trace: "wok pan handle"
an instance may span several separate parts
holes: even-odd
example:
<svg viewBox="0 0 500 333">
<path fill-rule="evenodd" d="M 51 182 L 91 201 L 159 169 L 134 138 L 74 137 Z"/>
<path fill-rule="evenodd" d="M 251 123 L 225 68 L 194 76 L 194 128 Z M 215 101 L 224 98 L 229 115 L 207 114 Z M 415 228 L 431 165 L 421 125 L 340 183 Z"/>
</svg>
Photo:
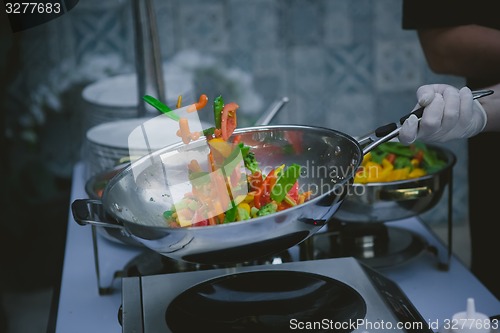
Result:
<svg viewBox="0 0 500 333">
<path fill-rule="evenodd" d="M 358 139 L 358 143 L 363 146 L 363 154 L 366 154 L 379 145 L 392 139 L 396 137 L 399 133 L 401 126 L 407 118 L 414 114 L 420 120 L 423 114 L 424 106 L 400 118 L 399 123 L 390 123 L 379 127 L 372 132 L 364 136 L 360 139 Z M 479 90 L 475 91 L 472 91 L 473 99 L 477 99 L 483 97 L 493 94 L 495 92 L 492 90 Z"/>
<path fill-rule="evenodd" d="M 285 96 L 280 99 L 276 101 L 257 119 L 255 123 L 256 126 L 262 126 L 269 125 L 276 115 L 285 105 L 289 100 L 289 98 Z"/>
<path fill-rule="evenodd" d="M 400 124 L 402 125 L 406 119 L 410 117 L 412 114 L 416 115 L 419 119 L 423 116 L 424 107 L 421 107 L 400 118 Z M 477 99 L 483 97 L 493 94 L 495 92 L 492 90 L 475 90 L 477 91 L 472 91 L 473 99 Z"/>
<path fill-rule="evenodd" d="M 72 202 L 71 208 L 73 217 L 76 222 L 80 225 L 86 225 L 88 224 L 96 226 L 112 228 L 118 228 L 123 230 L 124 226 L 118 222 L 104 221 L 105 212 L 101 201 L 92 199 L 78 199 Z"/>
</svg>

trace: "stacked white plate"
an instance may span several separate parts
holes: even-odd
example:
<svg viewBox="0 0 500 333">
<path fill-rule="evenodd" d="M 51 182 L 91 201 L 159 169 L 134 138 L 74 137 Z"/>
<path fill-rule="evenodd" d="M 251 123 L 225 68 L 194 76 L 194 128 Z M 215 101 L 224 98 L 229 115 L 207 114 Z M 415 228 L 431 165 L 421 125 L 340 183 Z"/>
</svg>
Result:
<svg viewBox="0 0 500 333">
<path fill-rule="evenodd" d="M 85 87 L 82 92 L 84 104 L 85 120 L 86 121 L 85 128 L 88 129 L 96 125 L 120 119 L 128 119 L 138 117 L 137 105 L 138 105 L 137 77 L 135 73 L 114 76 L 97 81 Z M 168 72 L 164 76 L 166 91 L 167 104 L 173 107 L 175 104 L 179 95 L 183 96 L 183 100 L 187 100 L 192 98 L 192 81 L 189 75 L 184 75 Z"/>
<path fill-rule="evenodd" d="M 93 127 L 87 131 L 84 149 L 84 158 L 87 168 L 87 178 L 99 173 L 110 169 L 121 163 L 131 161 L 169 145 L 182 141 L 177 135 L 178 123 L 163 115 L 152 118 L 141 118 L 125 119 L 104 123 Z M 195 119 L 190 122 L 190 130 L 194 132 L 210 127 L 210 125 Z M 193 112 L 193 117 L 197 114 Z"/>
</svg>

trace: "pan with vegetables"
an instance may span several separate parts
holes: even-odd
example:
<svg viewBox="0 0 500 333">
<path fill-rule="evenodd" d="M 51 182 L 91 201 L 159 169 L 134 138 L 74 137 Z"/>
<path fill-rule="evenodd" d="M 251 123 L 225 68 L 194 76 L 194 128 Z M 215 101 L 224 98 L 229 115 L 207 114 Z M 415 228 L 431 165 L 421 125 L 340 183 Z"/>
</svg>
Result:
<svg viewBox="0 0 500 333">
<path fill-rule="evenodd" d="M 293 198 L 295 189 L 303 193 L 311 191 L 308 200 L 301 204 L 297 202 L 280 211 L 277 206 L 290 204 L 284 199 L 271 198 L 272 192 L 263 191 L 261 195 L 261 205 L 255 215 L 243 205 L 252 191 L 248 190 L 243 200 L 227 195 L 226 210 L 212 207 L 213 213 L 206 215 L 189 199 L 194 187 L 215 184 L 221 188 L 225 185 L 217 173 L 197 174 L 190 181 L 188 166 L 191 160 L 198 160 L 202 170 L 208 170 L 208 161 L 202 164 L 211 150 L 204 136 L 188 144 L 181 143 L 156 151 L 133 162 L 108 182 L 100 200 L 77 200 L 72 203 L 73 216 L 78 223 L 117 228 L 145 246 L 165 256 L 182 261 L 205 264 L 219 264 L 245 262 L 281 252 L 303 241 L 323 227 L 339 207 L 352 175 L 362 158 L 362 154 L 354 139 L 333 130 L 313 127 L 288 125 L 284 126 L 267 126 L 236 129 L 229 141 L 232 145 L 236 137 L 251 149 L 260 168 L 269 180 L 274 179 L 270 171 L 283 167 L 280 172 L 285 190 L 295 177 L 296 164 L 300 166 L 300 174 L 288 192 L 276 191 L 275 196 L 288 195 Z M 107 213 L 109 221 L 94 221 L 95 211 L 103 210 Z M 312 172 L 307 165 L 321 166 L 320 172 Z M 173 213 L 186 214 L 180 219 L 173 219 Z M 232 193 L 237 193 L 238 186 L 236 182 Z M 202 224 L 188 226 L 193 221 Z M 210 184 L 206 178 L 215 178 Z M 203 221 L 213 217 L 213 222 Z M 229 180 L 234 169 L 230 169 Z M 328 172 L 323 173 L 324 167 Z"/>
<path fill-rule="evenodd" d="M 452 176 L 452 169 L 456 161 L 455 155 L 449 150 L 443 147 L 416 142 L 408 147 L 399 143 L 390 141 L 380 145 L 364 156 L 363 160 L 354 177 L 354 183 L 349 193 L 335 217 L 346 222 L 387 222 L 401 219 L 421 214 L 433 208 L 439 201 Z"/>
<path fill-rule="evenodd" d="M 117 228 L 150 249 L 176 260 L 204 264 L 239 263 L 278 253 L 302 242 L 320 230 L 336 213 L 354 181 L 355 174 L 367 154 L 381 144 L 389 141 L 399 134 L 400 123 L 382 126 L 359 141 L 339 131 L 320 127 L 292 125 L 260 126 L 236 129 L 237 104 L 224 102 L 222 107 L 216 102 L 212 103 L 215 119 L 215 127 L 196 131 L 177 112 L 167 109 L 157 101 L 151 100 L 163 112 L 178 122 L 178 134 L 184 141 L 155 151 L 133 162 L 110 180 L 103 192 L 101 200 L 75 200 L 72 204 L 72 211 L 76 222 L 83 225 L 88 224 Z M 96 221 L 92 218 L 97 210 L 104 210 L 110 221 Z M 221 117 L 220 124 L 217 119 L 219 113 Z"/>
</svg>

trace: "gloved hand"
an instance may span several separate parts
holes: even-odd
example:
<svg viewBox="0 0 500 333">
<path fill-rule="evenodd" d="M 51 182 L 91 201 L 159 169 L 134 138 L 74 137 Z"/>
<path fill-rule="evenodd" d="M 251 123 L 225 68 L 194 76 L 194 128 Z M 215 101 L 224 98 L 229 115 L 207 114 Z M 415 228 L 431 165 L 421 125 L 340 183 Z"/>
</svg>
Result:
<svg viewBox="0 0 500 333">
<path fill-rule="evenodd" d="M 464 87 L 459 90 L 452 86 L 444 84 L 422 85 L 417 91 L 417 95 L 418 103 L 415 108 L 425 107 L 421 120 L 418 123 L 418 118 L 414 115 L 410 116 L 403 124 L 399 133 L 399 141 L 404 144 L 409 144 L 413 142 L 417 139 L 427 142 L 444 142 L 455 139 L 466 138 L 472 137 L 483 130 L 487 122 L 487 116 L 485 111 L 479 102 L 473 99 L 471 91 L 468 87 Z"/>
</svg>

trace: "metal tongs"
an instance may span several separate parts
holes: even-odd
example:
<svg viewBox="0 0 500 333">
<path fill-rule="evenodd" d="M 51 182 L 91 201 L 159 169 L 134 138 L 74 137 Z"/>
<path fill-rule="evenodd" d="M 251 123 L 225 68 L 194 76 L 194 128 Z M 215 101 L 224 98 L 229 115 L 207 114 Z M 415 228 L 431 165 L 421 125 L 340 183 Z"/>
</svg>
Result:
<svg viewBox="0 0 500 333">
<path fill-rule="evenodd" d="M 424 107 L 421 107 L 400 118 L 399 123 L 394 122 L 379 127 L 373 131 L 357 140 L 359 144 L 363 147 L 363 154 L 367 153 L 377 146 L 394 138 L 398 135 L 402 125 L 406 119 L 412 115 L 412 114 L 416 115 L 419 121 L 423 115 Z M 473 99 L 477 99 L 483 97 L 493 94 L 495 92 L 492 90 L 478 90 L 476 91 L 472 91 Z"/>
</svg>

